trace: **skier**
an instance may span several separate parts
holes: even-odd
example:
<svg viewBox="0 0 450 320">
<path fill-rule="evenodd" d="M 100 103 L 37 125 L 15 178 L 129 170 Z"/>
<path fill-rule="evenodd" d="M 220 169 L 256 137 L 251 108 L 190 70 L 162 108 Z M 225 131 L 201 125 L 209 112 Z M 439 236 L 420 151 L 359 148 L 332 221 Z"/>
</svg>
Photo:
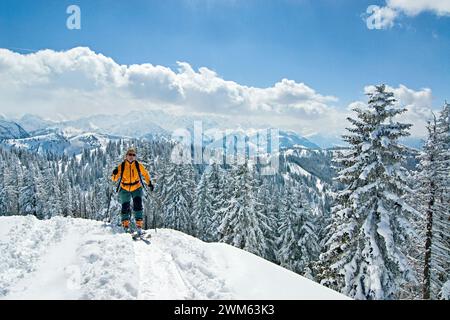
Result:
<svg viewBox="0 0 450 320">
<path fill-rule="evenodd" d="M 145 183 L 149 186 L 151 192 L 154 188 L 151 182 L 149 174 L 143 165 L 136 161 L 136 149 L 132 147 L 127 150 L 125 160 L 120 165 L 113 170 L 112 179 L 114 182 L 119 181 L 118 190 L 120 187 L 119 196 L 119 200 L 122 206 L 121 213 L 121 220 L 125 232 L 129 232 L 131 213 L 131 208 L 130 204 L 132 198 L 133 201 L 133 208 L 138 235 L 142 233 L 143 223 L 143 207 L 142 200 L 143 194 L 142 175 L 145 179 Z"/>
</svg>

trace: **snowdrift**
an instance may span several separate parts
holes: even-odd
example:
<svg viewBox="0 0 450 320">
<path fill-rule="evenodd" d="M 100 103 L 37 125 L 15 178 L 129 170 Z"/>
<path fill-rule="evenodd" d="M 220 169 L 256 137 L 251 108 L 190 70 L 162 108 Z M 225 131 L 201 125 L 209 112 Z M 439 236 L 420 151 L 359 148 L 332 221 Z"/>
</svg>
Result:
<svg viewBox="0 0 450 320">
<path fill-rule="evenodd" d="M 141 241 L 134 242 L 129 235 L 116 232 L 111 226 L 95 221 L 57 217 L 50 220 L 41 221 L 32 216 L 16 217 L 0 217 L 0 299 L 347 299 L 345 296 L 245 251 L 220 243 L 206 243 L 180 232 L 164 229 L 153 232 L 150 246 Z"/>
</svg>

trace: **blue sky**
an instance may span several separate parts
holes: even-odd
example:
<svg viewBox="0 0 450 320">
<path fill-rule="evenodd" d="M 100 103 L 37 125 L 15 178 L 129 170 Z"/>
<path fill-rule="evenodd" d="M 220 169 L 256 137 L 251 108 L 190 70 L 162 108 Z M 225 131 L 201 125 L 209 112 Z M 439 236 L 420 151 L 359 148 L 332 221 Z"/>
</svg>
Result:
<svg viewBox="0 0 450 320">
<path fill-rule="evenodd" d="M 277 1 L 259 0 L 180 0 L 156 1 L 146 0 L 111 1 L 101 0 L 76 1 L 54 0 L 2 0 L 0 4 L 0 47 L 23 53 L 42 49 L 65 50 L 79 46 L 84 46 L 113 59 L 119 64 L 136 64 L 149 63 L 177 69 L 176 61 L 187 61 L 193 68 L 206 67 L 214 71 L 224 79 L 234 81 L 242 85 L 265 88 L 285 78 L 307 85 L 323 95 L 338 97 L 337 105 L 344 109 L 351 101 L 364 100 L 364 86 L 383 82 L 393 87 L 402 84 L 413 90 L 432 89 L 433 106 L 440 106 L 445 98 L 450 98 L 450 18 L 427 11 L 414 16 L 401 15 L 393 27 L 383 30 L 369 30 L 362 16 L 370 4 L 385 6 L 385 0 L 317 0 L 281 0 Z M 66 7 L 72 3 L 81 7 L 82 30 L 67 30 L 66 25 Z"/>
<path fill-rule="evenodd" d="M 369 30 L 360 16 L 370 4 L 383 5 L 384 1 L 369 0 L 270 1 L 264 0 L 230 1 L 173 1 L 147 1 L 141 0 L 119 1 L 91 0 L 87 1 L 35 0 L 2 0 L 0 14 L 0 47 L 7 48 L 53 49 L 60 50 L 82 45 L 114 58 L 117 62 L 127 64 L 148 62 L 172 67 L 176 61 L 187 61 L 194 67 L 205 66 L 216 71 L 223 77 L 246 85 L 259 86 L 269 86 L 283 78 L 304 82 L 321 92 L 337 96 L 345 102 L 360 96 L 365 85 L 383 82 L 396 86 L 401 83 L 415 89 L 430 87 L 438 105 L 450 92 L 450 19 L 437 17 L 428 12 L 413 18 L 404 18 L 403 27 L 395 27 L 389 30 Z M 82 29 L 77 31 L 65 29 L 65 22 L 68 15 L 64 12 L 69 4 L 78 4 L 82 11 Z"/>
</svg>

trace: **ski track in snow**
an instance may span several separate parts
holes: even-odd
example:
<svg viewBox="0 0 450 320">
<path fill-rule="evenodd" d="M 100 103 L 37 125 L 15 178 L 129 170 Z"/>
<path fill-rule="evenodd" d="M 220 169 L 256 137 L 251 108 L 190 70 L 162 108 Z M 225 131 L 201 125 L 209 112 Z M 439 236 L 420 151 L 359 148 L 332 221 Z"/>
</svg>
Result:
<svg viewBox="0 0 450 320">
<path fill-rule="evenodd" d="M 10 223 L 14 225 L 20 225 L 19 229 L 12 228 L 7 234 L 9 241 L 0 243 L 2 254 L 0 262 L 0 297 L 8 299 L 132 299 L 137 297 L 138 289 L 135 284 L 137 267 L 134 262 L 131 239 L 122 234 L 114 235 L 109 227 L 104 227 L 102 223 L 85 224 L 81 219 L 67 219 L 56 217 L 47 221 L 40 221 L 28 215 L 24 223 Z M 17 219 L 16 216 L 8 219 Z"/>
<path fill-rule="evenodd" d="M 346 297 L 265 260 L 242 250 L 224 244 L 214 243 L 207 243 L 178 231 L 166 229 L 151 230 L 151 245 L 139 240 L 134 242 L 129 234 L 124 234 L 109 225 L 97 221 L 58 217 L 43 221 L 39 220 L 32 216 L 0 217 L 0 299 L 203 299 L 345 299 Z"/>
<path fill-rule="evenodd" d="M 0 267 L 0 299 L 229 299 L 231 296 L 220 276 L 203 265 L 215 265 L 204 251 L 199 250 L 201 241 L 181 233 L 175 238 L 170 234 L 175 231 L 160 230 L 152 237 L 150 245 L 140 241 L 133 241 L 129 235 L 115 232 L 111 227 L 100 222 L 95 222 L 78 219 L 69 219 L 57 217 L 46 221 L 40 221 L 31 216 L 25 217 L 5 217 L 0 232 L 0 239 L 9 239 L 0 243 L 1 254 Z M 199 241 L 199 247 L 190 247 L 193 241 Z M 19 224 L 14 219 L 21 219 Z M 8 225 L 15 226 L 8 229 Z"/>
<path fill-rule="evenodd" d="M 140 241 L 135 242 L 136 250 L 136 260 L 140 267 L 140 271 L 143 290 L 140 293 L 139 299 L 151 299 L 157 296 L 160 299 L 228 299 L 232 298 L 230 291 L 227 289 L 225 280 L 221 278 L 220 274 L 215 271 L 215 264 L 211 257 L 206 251 L 201 248 L 204 244 L 199 240 L 179 232 L 174 231 L 170 231 L 170 233 L 163 229 L 156 233 L 152 232 L 153 237 L 151 240 L 152 244 L 148 246 L 144 243 Z M 174 232 L 177 232 L 177 237 L 172 236 Z M 156 290 L 158 292 L 151 291 L 151 289 Z M 174 288 L 178 289 L 174 293 Z"/>
</svg>

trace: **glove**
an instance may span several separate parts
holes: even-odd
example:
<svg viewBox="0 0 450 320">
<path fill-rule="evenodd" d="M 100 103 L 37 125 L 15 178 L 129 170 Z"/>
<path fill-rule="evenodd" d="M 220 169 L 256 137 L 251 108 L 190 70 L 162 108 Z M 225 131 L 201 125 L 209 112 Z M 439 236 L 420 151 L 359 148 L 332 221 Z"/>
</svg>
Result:
<svg viewBox="0 0 450 320">
<path fill-rule="evenodd" d="M 118 173 L 118 168 L 115 168 L 113 171 L 113 175 L 117 175 Z"/>
<path fill-rule="evenodd" d="M 150 181 L 149 186 L 150 191 L 154 192 L 152 191 L 154 191 L 154 187 L 152 183 Z"/>
</svg>

